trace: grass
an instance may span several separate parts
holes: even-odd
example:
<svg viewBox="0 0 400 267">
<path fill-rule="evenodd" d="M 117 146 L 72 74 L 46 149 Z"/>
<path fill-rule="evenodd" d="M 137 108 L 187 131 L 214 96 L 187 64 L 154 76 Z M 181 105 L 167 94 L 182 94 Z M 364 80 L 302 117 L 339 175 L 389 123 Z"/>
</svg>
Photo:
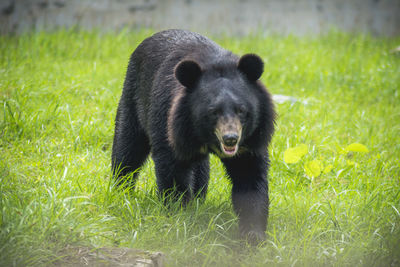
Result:
<svg viewBox="0 0 400 267">
<path fill-rule="evenodd" d="M 400 38 L 385 39 L 362 35 L 351 35 L 335 32 L 316 37 L 249 36 L 245 38 L 216 37 L 217 42 L 238 54 L 253 52 L 260 54 L 265 61 L 265 72 L 262 79 L 272 93 L 294 96 L 301 102 L 277 104 L 278 115 L 277 128 L 270 150 L 271 154 L 270 186 L 271 206 L 267 232 L 268 240 L 261 247 L 251 248 L 237 240 L 237 220 L 230 203 L 230 184 L 218 159 L 213 157 L 210 189 L 205 203 L 194 202 L 184 210 L 176 206 L 167 211 L 157 198 L 153 165 L 150 161 L 144 166 L 135 191 L 129 192 L 115 189 L 110 178 L 110 155 L 115 114 L 130 53 L 146 37 L 150 35 L 151 31 L 108 33 L 62 30 L 52 33 L 39 33 L 0 37 L 0 266 L 50 265 L 59 263 L 67 246 L 113 247 L 128 247 L 165 252 L 169 266 L 400 266 L 400 95 L 400 56 L 389 52 L 400 43 Z M 283 159 L 284 151 L 304 143 L 309 151 L 297 163 L 287 164 Z M 314 160 L 333 169 L 314 177 L 305 171 L 305 166 Z M 344 149 L 351 143 L 360 143 L 368 147 L 369 153 L 349 152 Z"/>
</svg>

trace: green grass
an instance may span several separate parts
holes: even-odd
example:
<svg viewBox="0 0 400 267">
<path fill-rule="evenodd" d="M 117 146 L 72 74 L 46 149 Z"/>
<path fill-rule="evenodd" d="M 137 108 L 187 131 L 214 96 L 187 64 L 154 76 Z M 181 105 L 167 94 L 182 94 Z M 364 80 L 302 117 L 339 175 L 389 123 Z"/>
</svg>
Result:
<svg viewBox="0 0 400 267">
<path fill-rule="evenodd" d="M 267 232 L 268 240 L 260 247 L 250 248 L 237 239 L 238 224 L 230 203 L 230 184 L 218 159 L 213 157 L 210 190 L 204 203 L 195 202 L 185 209 L 177 207 L 167 210 L 157 198 L 153 165 L 151 160 L 144 166 L 136 190 L 132 193 L 115 189 L 110 179 L 110 155 L 115 114 L 130 53 L 150 32 L 121 32 L 117 34 L 70 31 L 0 37 L 0 266 L 50 265 L 60 259 L 66 246 L 101 247 L 105 246 L 128 247 L 165 252 L 169 266 L 400 266 L 400 56 L 389 51 L 400 44 L 400 39 L 387 39 L 361 35 L 353 36 L 336 32 L 317 37 L 249 36 L 245 38 L 214 37 L 221 45 L 239 54 L 255 51 L 265 59 L 265 72 L 262 79 L 272 93 L 289 95 L 308 102 L 285 103 L 277 105 L 278 114 L 277 129 L 270 148 L 271 156 L 270 185 L 271 207 Z M 283 159 L 284 150 L 305 143 L 309 151 L 298 163 L 286 164 Z M 317 158 L 324 166 L 332 165 L 332 170 L 315 177 L 306 176 L 304 165 Z M 350 143 L 360 143 L 368 147 L 370 153 L 342 152 Z"/>
</svg>

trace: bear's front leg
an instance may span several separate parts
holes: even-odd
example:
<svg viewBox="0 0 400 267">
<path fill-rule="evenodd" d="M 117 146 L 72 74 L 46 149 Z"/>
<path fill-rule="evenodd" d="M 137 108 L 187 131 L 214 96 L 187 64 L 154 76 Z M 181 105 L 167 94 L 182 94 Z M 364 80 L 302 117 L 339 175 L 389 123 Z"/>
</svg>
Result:
<svg viewBox="0 0 400 267">
<path fill-rule="evenodd" d="M 259 156 L 246 154 L 235 157 L 222 160 L 231 179 L 233 184 L 232 191 L 232 200 L 234 209 L 239 218 L 239 228 L 241 236 L 250 242 L 255 245 L 265 240 L 265 234 L 267 222 L 269 204 L 267 175 L 269 162 L 267 155 Z"/>
<path fill-rule="evenodd" d="M 192 197 L 191 182 L 193 174 L 192 164 L 175 159 L 174 155 L 168 150 L 159 150 L 153 152 L 152 156 L 155 166 L 158 190 L 161 197 L 165 197 L 165 200 L 169 200 L 176 201 L 182 197 L 182 204 L 186 205 L 188 201 L 190 201 Z"/>
</svg>

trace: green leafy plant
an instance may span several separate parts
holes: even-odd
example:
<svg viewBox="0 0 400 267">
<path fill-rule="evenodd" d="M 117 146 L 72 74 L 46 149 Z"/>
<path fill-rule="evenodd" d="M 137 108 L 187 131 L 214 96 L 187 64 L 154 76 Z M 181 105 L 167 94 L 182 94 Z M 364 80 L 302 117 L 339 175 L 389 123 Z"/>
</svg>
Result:
<svg viewBox="0 0 400 267">
<path fill-rule="evenodd" d="M 315 159 L 311 160 L 305 161 L 303 166 L 306 175 L 312 178 L 320 176 L 322 174 L 326 174 L 330 172 L 334 168 L 334 164 L 328 164 L 324 165 L 320 159 Z M 293 164 L 297 163 L 303 159 L 308 153 L 308 148 L 306 144 L 301 144 L 295 147 L 286 149 L 284 152 L 284 162 L 288 164 Z M 369 153 L 368 149 L 365 145 L 358 143 L 353 143 L 340 150 L 339 154 L 345 154 L 354 152 L 361 153 Z M 352 165 L 350 166 L 356 165 L 354 161 L 347 160 L 347 165 Z"/>
</svg>

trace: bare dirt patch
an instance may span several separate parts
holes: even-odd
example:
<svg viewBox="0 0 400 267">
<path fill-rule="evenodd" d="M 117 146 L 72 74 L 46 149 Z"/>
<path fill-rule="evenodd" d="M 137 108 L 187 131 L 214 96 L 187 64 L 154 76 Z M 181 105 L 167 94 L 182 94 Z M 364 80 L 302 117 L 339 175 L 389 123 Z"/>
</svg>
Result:
<svg viewBox="0 0 400 267">
<path fill-rule="evenodd" d="M 56 266 L 70 267 L 74 266 L 94 266 L 98 267 L 113 266 L 136 267 L 162 267 L 166 265 L 164 263 L 165 259 L 165 255 L 160 252 L 151 252 L 137 249 L 127 248 L 107 247 L 101 248 L 79 247 L 69 246 L 59 253 L 60 257 L 51 265 Z"/>
</svg>

